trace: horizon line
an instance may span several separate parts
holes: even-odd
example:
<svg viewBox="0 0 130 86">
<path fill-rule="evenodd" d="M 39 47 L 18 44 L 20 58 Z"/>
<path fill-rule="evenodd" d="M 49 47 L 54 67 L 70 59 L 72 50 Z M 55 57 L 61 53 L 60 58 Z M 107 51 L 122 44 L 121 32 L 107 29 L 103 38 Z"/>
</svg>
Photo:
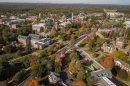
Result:
<svg viewBox="0 0 130 86">
<path fill-rule="evenodd" d="M 90 5 L 124 5 L 128 6 L 129 5 L 130 6 L 129 4 L 114 4 L 110 3 L 112 4 L 107 3 L 109 4 L 103 3 L 105 4 L 101 4 L 97 3 L 99 4 L 93 3 L 61 3 L 49 2 L 0 2 L 1 3 L 6 3 L 4 4 L 9 3 L 20 3 L 18 4 L 23 3 L 27 4 L 25 3 L 29 4 L 28 3 L 32 4 L 30 3 L 35 4 L 64 4 L 62 5 L 67 4 L 69 4 L 72 5 L 70 4 L 79 5 L 77 4 L 81 5 L 79 4 Z"/>
</svg>

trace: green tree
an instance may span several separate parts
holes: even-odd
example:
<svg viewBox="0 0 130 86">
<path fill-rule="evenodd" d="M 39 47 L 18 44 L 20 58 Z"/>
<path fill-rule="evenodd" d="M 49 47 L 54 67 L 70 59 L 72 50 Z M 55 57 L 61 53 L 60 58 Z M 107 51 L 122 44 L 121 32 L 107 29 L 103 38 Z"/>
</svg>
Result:
<svg viewBox="0 0 130 86">
<path fill-rule="evenodd" d="M 84 70 L 80 70 L 77 74 L 77 79 L 78 81 L 82 81 L 86 78 L 85 73 L 85 71 Z"/>
<path fill-rule="evenodd" d="M 39 64 L 35 66 L 32 71 L 32 75 L 36 77 L 42 77 L 45 71 L 45 65 L 41 64 Z"/>
<path fill-rule="evenodd" d="M 26 73 L 25 69 L 23 69 L 21 70 L 14 75 L 13 80 L 16 82 L 22 81 L 20 80 L 24 77 L 25 71 Z"/>
<path fill-rule="evenodd" d="M 43 56 L 43 57 L 48 55 L 47 50 L 45 49 L 41 50 L 38 51 L 39 56 Z"/>
<path fill-rule="evenodd" d="M 69 56 L 70 59 L 74 59 L 78 60 L 79 58 L 79 56 L 77 52 L 71 52 Z"/>
<path fill-rule="evenodd" d="M 122 70 L 119 70 L 118 77 L 124 80 L 127 80 L 128 76 L 128 73 L 124 70 L 120 69 Z"/>
<path fill-rule="evenodd" d="M 86 78 L 87 86 L 94 86 L 94 83 L 91 77 L 89 76 Z"/>
</svg>

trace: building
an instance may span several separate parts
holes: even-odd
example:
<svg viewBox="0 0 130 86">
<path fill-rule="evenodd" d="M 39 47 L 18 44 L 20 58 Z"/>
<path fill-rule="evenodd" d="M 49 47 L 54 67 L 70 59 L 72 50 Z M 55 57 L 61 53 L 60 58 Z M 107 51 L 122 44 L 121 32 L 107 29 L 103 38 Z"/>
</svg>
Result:
<svg viewBox="0 0 130 86">
<path fill-rule="evenodd" d="M 110 70 L 111 69 L 106 69 L 102 70 L 98 70 L 93 72 L 91 72 L 91 76 L 94 81 L 97 81 L 104 77 L 112 78 L 112 74 Z"/>
<path fill-rule="evenodd" d="M 32 39 L 40 39 L 42 37 L 40 35 L 32 34 L 27 35 Z"/>
<path fill-rule="evenodd" d="M 60 77 L 60 74 L 53 72 L 52 71 L 48 77 L 49 81 L 51 85 L 61 85 L 62 83 L 62 81 Z"/>
<path fill-rule="evenodd" d="M 119 47 L 123 47 L 124 45 L 124 38 L 122 37 L 117 37 L 116 40 L 116 46 Z"/>
<path fill-rule="evenodd" d="M 40 24 L 36 24 L 32 25 L 32 30 L 33 30 L 38 33 L 42 32 L 44 27 L 45 27 L 45 23 L 38 23 Z"/>
<path fill-rule="evenodd" d="M 32 47 L 36 49 L 42 49 L 47 46 L 49 46 L 52 42 L 53 41 L 49 38 L 41 38 L 40 35 L 30 34 L 27 36 L 19 35 L 18 38 L 18 42 L 24 44 L 22 45 L 26 46 L 26 42 L 28 38 L 30 38 L 31 44 Z"/>
<path fill-rule="evenodd" d="M 38 49 L 42 49 L 47 46 L 49 46 L 52 42 L 53 41 L 49 38 L 44 38 L 39 40 L 35 39 L 32 39 L 31 41 L 33 48 Z"/>
<path fill-rule="evenodd" d="M 37 16 L 28 16 L 28 18 L 26 18 L 26 20 L 31 21 L 37 21 Z"/>
<path fill-rule="evenodd" d="M 16 29 L 23 27 L 22 26 L 17 24 L 13 24 L 12 23 L 11 28 Z"/>
<path fill-rule="evenodd" d="M 25 46 L 26 45 L 26 41 L 28 37 L 27 36 L 19 35 L 18 38 L 18 42 L 23 44 Z"/>
<path fill-rule="evenodd" d="M 45 29 L 46 27 L 47 31 L 50 31 L 53 27 L 51 25 L 43 23 L 38 23 L 40 24 L 36 24 L 32 25 L 32 30 L 33 30 L 37 33 L 39 33 L 43 31 L 43 29 Z"/>
<path fill-rule="evenodd" d="M 130 28 L 130 21 L 126 21 L 125 23 L 124 21 L 124 24 L 126 28 L 126 29 Z"/>
<path fill-rule="evenodd" d="M 99 70 L 91 72 L 91 77 L 96 85 L 98 85 L 100 82 L 101 86 L 116 86 L 113 82 L 108 79 L 111 79 L 112 78 L 112 74 L 110 70 L 111 69 L 105 69 L 103 70 Z"/>
<path fill-rule="evenodd" d="M 117 17 L 124 16 L 124 13 L 114 12 L 106 12 L 107 16 L 110 16 L 112 18 L 113 17 Z"/>
<path fill-rule="evenodd" d="M 82 19 L 86 18 L 87 15 L 84 13 L 80 13 L 78 16 L 79 19 L 84 20 Z"/>
<path fill-rule="evenodd" d="M 110 53 L 114 50 L 116 50 L 116 47 L 111 43 L 109 43 L 105 42 L 102 46 L 101 48 L 103 51 L 104 52 Z"/>
</svg>

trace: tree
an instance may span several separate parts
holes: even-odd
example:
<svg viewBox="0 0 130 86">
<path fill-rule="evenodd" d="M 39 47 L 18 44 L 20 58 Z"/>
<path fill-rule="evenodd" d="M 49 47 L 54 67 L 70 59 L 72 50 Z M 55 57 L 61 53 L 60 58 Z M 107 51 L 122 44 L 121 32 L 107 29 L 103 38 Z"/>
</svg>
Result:
<svg viewBox="0 0 130 86">
<path fill-rule="evenodd" d="M 36 79 L 32 79 L 34 80 L 31 80 L 28 86 L 38 86 L 38 83 Z"/>
<path fill-rule="evenodd" d="M 56 32 L 53 28 L 50 33 L 51 38 L 52 37 L 55 37 L 56 36 Z"/>
<path fill-rule="evenodd" d="M 26 68 L 28 68 L 30 65 L 30 57 L 32 56 L 29 55 L 27 56 L 22 57 L 21 61 Z"/>
<path fill-rule="evenodd" d="M 36 77 L 42 77 L 45 71 L 45 65 L 41 64 L 37 64 L 33 69 L 32 71 L 32 75 Z"/>
<path fill-rule="evenodd" d="M 112 56 L 119 57 L 119 54 L 117 50 L 113 50 L 111 54 Z"/>
<path fill-rule="evenodd" d="M 119 69 L 118 77 L 124 80 L 127 80 L 128 76 L 128 72 L 124 71 L 126 70 L 121 69 L 120 71 Z"/>
<path fill-rule="evenodd" d="M 29 38 L 27 38 L 26 42 L 26 46 L 25 50 L 27 53 L 31 52 L 31 39 Z"/>
<path fill-rule="evenodd" d="M 72 86 L 88 86 L 82 81 L 76 81 L 78 82 L 74 82 Z"/>
<path fill-rule="evenodd" d="M 4 47 L 4 52 L 7 53 L 11 53 L 12 52 L 14 48 L 10 45 L 8 45 Z"/>
<path fill-rule="evenodd" d="M 9 70 L 10 72 L 10 66 L 6 57 L 1 57 L 0 62 L 0 81 L 1 81 L 7 78 L 10 74 Z"/>
<path fill-rule="evenodd" d="M 23 69 L 21 70 L 14 75 L 13 80 L 17 82 L 22 81 L 20 80 L 24 77 L 25 71 L 26 73 L 25 69 Z"/>
<path fill-rule="evenodd" d="M 30 66 L 34 66 L 38 64 L 39 62 L 39 57 L 35 55 L 32 55 L 30 58 Z"/>
<path fill-rule="evenodd" d="M 71 30 L 69 30 L 65 33 L 68 35 L 72 34 L 71 33 Z"/>
<path fill-rule="evenodd" d="M 79 56 L 77 52 L 71 52 L 69 56 L 70 59 L 74 59 L 78 60 L 79 58 Z"/>
<path fill-rule="evenodd" d="M 94 83 L 91 77 L 89 75 L 86 79 L 87 83 L 87 86 L 94 86 Z"/>
<path fill-rule="evenodd" d="M 17 56 L 21 56 L 22 55 L 22 51 L 20 50 L 17 51 Z"/>
<path fill-rule="evenodd" d="M 62 61 L 61 57 L 57 56 L 56 55 L 55 64 L 55 72 L 58 72 L 56 73 L 61 72 L 62 62 Z"/>
<path fill-rule="evenodd" d="M 69 71 L 71 71 L 74 75 L 76 73 L 77 69 L 75 68 L 76 60 L 77 59 L 72 59 L 70 63 L 69 64 Z"/>
<path fill-rule="evenodd" d="M 43 56 L 41 57 L 47 56 L 47 50 L 45 49 L 41 50 L 38 51 L 39 56 Z"/>
<path fill-rule="evenodd" d="M 81 70 L 77 73 L 77 79 L 78 81 L 82 81 L 86 78 L 85 75 L 85 71 Z"/>
<path fill-rule="evenodd" d="M 114 64 L 114 59 L 111 57 L 106 57 L 104 60 L 104 66 L 107 68 L 112 68 L 113 67 L 115 63 Z"/>
</svg>

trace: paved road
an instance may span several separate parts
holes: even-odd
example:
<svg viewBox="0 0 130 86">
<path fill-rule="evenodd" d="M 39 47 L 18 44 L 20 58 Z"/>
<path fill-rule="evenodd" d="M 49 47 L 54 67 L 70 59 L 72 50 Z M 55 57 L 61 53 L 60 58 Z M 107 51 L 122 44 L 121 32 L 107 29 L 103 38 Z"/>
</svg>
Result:
<svg viewBox="0 0 130 86">
<path fill-rule="evenodd" d="M 100 69 L 106 69 L 104 67 L 97 62 L 92 58 L 91 59 L 90 55 L 80 48 L 78 46 L 76 50 L 79 51 L 81 56 L 85 58 L 85 59 L 90 61 L 95 68 Z"/>
</svg>

